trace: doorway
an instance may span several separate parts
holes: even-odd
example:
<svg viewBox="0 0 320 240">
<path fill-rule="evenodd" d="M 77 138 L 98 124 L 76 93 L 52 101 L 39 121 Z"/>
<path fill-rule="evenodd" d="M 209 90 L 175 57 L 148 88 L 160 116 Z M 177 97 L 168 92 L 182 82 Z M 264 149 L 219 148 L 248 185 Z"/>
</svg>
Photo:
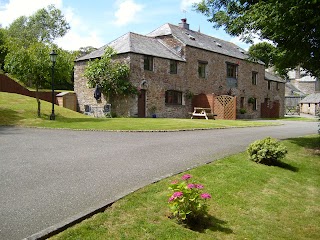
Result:
<svg viewBox="0 0 320 240">
<path fill-rule="evenodd" d="M 139 118 L 143 118 L 146 117 L 146 90 L 142 89 L 141 88 L 138 98 L 138 116 Z"/>
</svg>

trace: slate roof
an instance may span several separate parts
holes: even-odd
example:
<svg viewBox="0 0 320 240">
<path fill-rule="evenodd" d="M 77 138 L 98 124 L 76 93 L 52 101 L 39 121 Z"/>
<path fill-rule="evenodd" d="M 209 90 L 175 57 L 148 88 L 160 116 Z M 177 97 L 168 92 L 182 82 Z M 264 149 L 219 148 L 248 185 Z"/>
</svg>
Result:
<svg viewBox="0 0 320 240">
<path fill-rule="evenodd" d="M 233 57 L 240 59 L 248 59 L 249 57 L 248 53 L 243 49 L 233 43 L 222 40 L 196 31 L 190 30 L 174 25 L 168 23 L 163 25 L 157 29 L 146 35 L 152 37 L 171 35 L 178 39 L 186 45 L 202 49 L 209 51 L 214 52 Z M 265 64 L 261 61 L 258 61 L 259 64 Z"/>
<path fill-rule="evenodd" d="M 288 90 L 289 91 L 290 91 L 292 95 L 296 95 L 294 94 L 301 96 L 305 96 L 306 94 L 301 91 L 301 90 L 297 88 L 290 82 L 286 82 L 286 85 L 285 85 Z"/>
<path fill-rule="evenodd" d="M 136 53 L 154 56 L 163 58 L 186 61 L 176 53 L 175 50 L 166 47 L 162 40 L 156 37 L 171 35 L 186 45 L 229 56 L 241 59 L 248 59 L 249 55 L 245 50 L 234 44 L 196 31 L 190 30 L 171 24 L 167 23 L 148 34 L 146 36 L 130 32 L 122 36 L 117 39 L 93 52 L 79 58 L 76 61 L 92 59 L 97 58 L 102 56 L 106 47 L 111 46 L 116 50 L 118 54 L 125 53 Z M 264 64 L 261 60 L 256 62 L 260 64 Z"/>
<path fill-rule="evenodd" d="M 307 96 L 299 102 L 302 103 L 320 103 L 320 93 L 315 93 L 311 94 Z"/>
<path fill-rule="evenodd" d="M 91 59 L 97 58 L 102 56 L 106 47 L 109 46 L 113 48 L 118 54 L 129 53 L 135 53 L 154 56 L 157 57 L 176 60 L 181 61 L 186 61 L 174 52 L 164 45 L 162 41 L 159 39 L 138 34 L 130 32 L 105 45 L 97 50 L 90 53 L 77 59 L 76 61 L 86 60 Z"/>
<path fill-rule="evenodd" d="M 286 81 L 275 75 L 269 72 L 265 71 L 265 80 L 273 81 L 278 82 L 285 83 Z"/>
</svg>

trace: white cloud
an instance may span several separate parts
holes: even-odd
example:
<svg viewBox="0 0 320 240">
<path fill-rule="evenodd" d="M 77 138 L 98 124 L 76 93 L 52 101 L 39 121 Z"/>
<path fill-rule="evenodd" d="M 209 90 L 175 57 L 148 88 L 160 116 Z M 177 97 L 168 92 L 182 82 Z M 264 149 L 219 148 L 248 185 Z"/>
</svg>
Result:
<svg viewBox="0 0 320 240">
<path fill-rule="evenodd" d="M 135 3 L 134 0 L 125 0 L 123 1 L 118 1 L 118 8 L 116 12 L 115 13 L 116 21 L 115 19 L 114 23 L 119 26 L 123 26 L 131 22 L 135 22 L 137 19 L 139 13 L 143 10 L 144 6 L 140 4 Z"/>
<path fill-rule="evenodd" d="M 103 42 L 100 36 L 98 31 L 89 26 L 78 16 L 76 14 L 72 8 L 64 7 L 63 6 L 62 0 L 34 0 L 30 1 L 22 0 L 9 0 L 9 2 L 5 4 L 0 4 L 0 24 L 4 27 L 8 26 L 16 19 L 21 16 L 30 16 L 38 10 L 46 7 L 51 4 L 54 4 L 56 8 L 60 9 L 65 17 L 71 28 L 67 34 L 63 37 L 55 40 L 55 42 L 60 47 L 67 50 L 77 50 L 81 47 L 91 46 L 98 47 L 102 46 Z"/>
<path fill-rule="evenodd" d="M 87 32 L 84 34 L 80 32 L 74 31 L 70 31 L 62 38 L 57 39 L 55 42 L 57 44 L 62 48 L 68 50 L 77 50 L 81 48 L 79 47 L 83 47 L 92 46 L 98 48 L 105 44 L 102 40 L 98 32 L 94 31 Z"/>
<path fill-rule="evenodd" d="M 202 1 L 200 0 L 181 0 L 180 6 L 181 10 L 183 10 L 187 11 L 194 3 L 198 3 Z"/>
<path fill-rule="evenodd" d="M 9 2 L 0 6 L 0 23 L 3 27 L 7 27 L 10 24 L 16 19 L 21 16 L 29 16 L 36 12 L 38 10 L 42 8 L 44 8 L 51 4 L 54 4 L 57 8 L 61 8 L 62 6 L 62 0 L 34 0 L 30 1 L 22 0 L 9 0 Z"/>
</svg>

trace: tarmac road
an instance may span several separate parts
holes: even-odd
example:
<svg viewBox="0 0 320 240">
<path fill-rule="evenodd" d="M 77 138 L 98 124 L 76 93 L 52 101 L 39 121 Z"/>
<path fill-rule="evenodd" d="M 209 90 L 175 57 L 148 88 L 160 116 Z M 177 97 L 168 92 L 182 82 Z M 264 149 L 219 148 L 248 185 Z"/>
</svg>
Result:
<svg viewBox="0 0 320 240">
<path fill-rule="evenodd" d="M 167 132 L 110 132 L 57 130 L 7 127 L 0 127 L 0 239 L 11 240 L 19 240 L 23 238 L 34 239 L 62 226 L 118 199 L 125 195 L 142 187 L 165 177 L 237 152 L 244 151 L 251 141 L 269 136 L 282 139 L 317 133 L 317 122 L 287 122 L 280 126 L 265 127 L 224 129 L 197 131 Z"/>
</svg>

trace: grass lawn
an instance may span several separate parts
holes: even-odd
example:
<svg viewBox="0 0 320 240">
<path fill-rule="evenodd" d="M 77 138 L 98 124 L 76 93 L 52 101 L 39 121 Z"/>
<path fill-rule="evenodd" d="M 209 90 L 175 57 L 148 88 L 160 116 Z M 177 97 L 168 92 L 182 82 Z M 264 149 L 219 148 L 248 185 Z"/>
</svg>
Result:
<svg viewBox="0 0 320 240">
<path fill-rule="evenodd" d="M 35 99 L 21 95 L 3 92 L 0 92 L 0 125 L 24 126 L 33 127 L 61 128 L 72 129 L 114 130 L 139 130 L 143 131 L 148 130 L 175 130 L 206 129 L 218 128 L 239 127 L 246 127 L 272 125 L 276 125 L 275 123 L 258 121 L 232 120 L 218 120 L 186 119 L 151 118 L 94 118 L 57 106 L 55 106 L 56 121 L 50 121 L 49 117 L 51 113 L 51 103 L 45 101 L 41 101 L 41 118 L 37 118 L 37 105 Z"/>
<path fill-rule="evenodd" d="M 214 196 L 209 201 L 209 217 L 203 221 L 202 225 L 195 226 L 191 228 L 178 223 L 173 219 L 168 218 L 169 212 L 167 204 L 169 191 L 167 189 L 170 182 L 180 178 L 183 174 L 166 179 L 146 187 L 117 201 L 103 212 L 96 215 L 82 222 L 51 238 L 52 240 L 85 239 L 189 239 L 286 239 L 291 240 L 314 239 L 320 239 L 320 185 L 319 136 L 309 136 L 309 137 L 290 139 L 282 142 L 288 149 L 288 154 L 280 166 L 267 166 L 249 161 L 245 152 L 225 158 L 204 166 L 188 171 L 196 181 L 204 185 L 204 190 Z"/>
</svg>

